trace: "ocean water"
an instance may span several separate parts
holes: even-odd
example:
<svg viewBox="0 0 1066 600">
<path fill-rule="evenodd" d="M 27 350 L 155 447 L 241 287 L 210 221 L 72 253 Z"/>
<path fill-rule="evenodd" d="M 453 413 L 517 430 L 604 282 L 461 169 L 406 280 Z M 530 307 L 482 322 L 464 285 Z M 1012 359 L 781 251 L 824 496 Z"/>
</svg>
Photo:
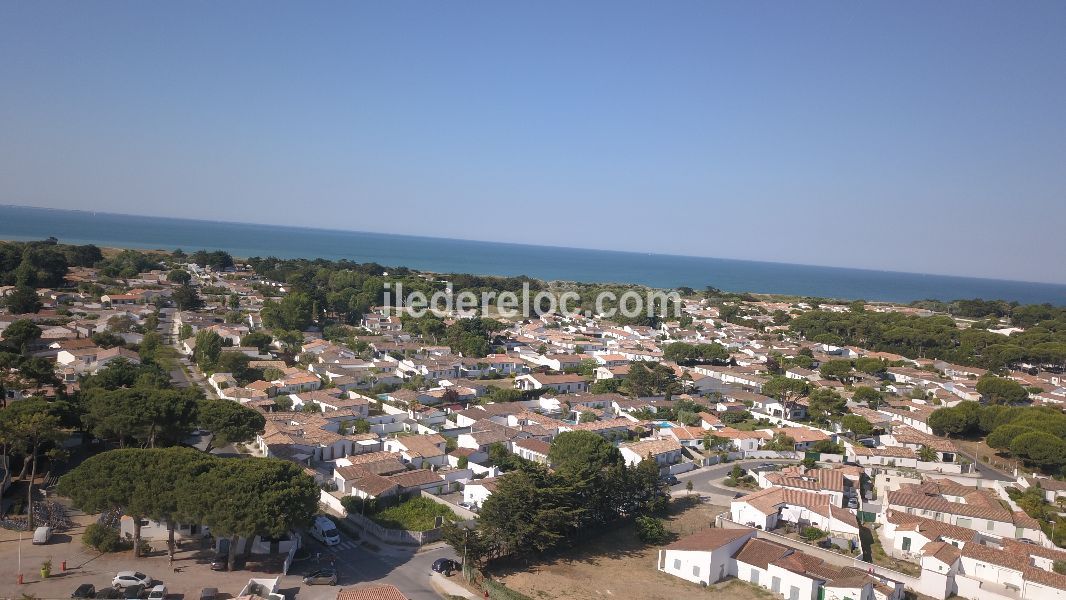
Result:
<svg viewBox="0 0 1066 600">
<path fill-rule="evenodd" d="M 344 259 L 444 273 L 470 273 L 486 275 L 524 275 L 547 280 L 635 283 L 664 288 L 684 286 L 700 289 L 709 285 L 725 290 L 900 302 L 931 298 L 945 300 L 976 298 L 1013 300 L 1023 303 L 1049 303 L 1066 306 L 1066 285 L 1025 282 L 711 258 L 565 248 L 359 232 L 137 216 L 8 206 L 0 206 L 0 239 L 38 240 L 53 236 L 65 243 L 168 250 L 222 249 L 240 257 L 262 256 Z"/>
</svg>

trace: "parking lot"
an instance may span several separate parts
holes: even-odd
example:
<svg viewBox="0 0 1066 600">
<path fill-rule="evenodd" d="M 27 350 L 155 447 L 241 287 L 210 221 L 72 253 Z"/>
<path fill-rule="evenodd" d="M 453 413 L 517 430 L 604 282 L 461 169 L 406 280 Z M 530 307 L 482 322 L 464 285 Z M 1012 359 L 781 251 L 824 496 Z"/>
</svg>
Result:
<svg viewBox="0 0 1066 600">
<path fill-rule="evenodd" d="M 179 551 L 172 567 L 165 552 L 165 544 L 156 542 L 151 556 L 134 559 L 131 552 L 100 554 L 85 547 L 80 538 L 85 525 L 94 521 L 93 516 L 77 516 L 73 530 L 55 534 L 47 545 L 31 545 L 32 534 L 24 533 L 20 544 L 18 532 L 0 529 L 0 597 L 15 598 L 25 594 L 44 599 L 67 599 L 80 584 L 89 583 L 99 588 L 108 587 L 117 572 L 131 570 L 139 571 L 166 585 L 171 600 L 198 600 L 202 587 L 218 588 L 220 598 L 233 598 L 242 590 L 250 578 L 272 578 L 280 575 L 255 571 L 255 564 L 248 570 L 221 572 L 210 570 L 211 551 L 191 548 Z M 392 583 L 413 600 L 435 600 L 441 597 L 441 576 L 432 577 L 430 566 L 438 558 L 456 558 L 450 548 L 439 546 L 425 550 L 384 548 L 345 537 L 339 547 L 327 548 L 306 536 L 305 541 L 311 556 L 295 563 L 289 575 L 282 578 L 279 590 L 290 599 L 335 600 L 338 589 L 366 582 Z M 301 577 L 328 564 L 331 556 L 338 574 L 338 586 L 305 586 Z M 40 565 L 47 560 L 52 562 L 52 576 L 41 580 Z M 25 579 L 21 586 L 17 582 L 20 571 Z M 65 560 L 66 572 L 61 569 Z"/>
</svg>

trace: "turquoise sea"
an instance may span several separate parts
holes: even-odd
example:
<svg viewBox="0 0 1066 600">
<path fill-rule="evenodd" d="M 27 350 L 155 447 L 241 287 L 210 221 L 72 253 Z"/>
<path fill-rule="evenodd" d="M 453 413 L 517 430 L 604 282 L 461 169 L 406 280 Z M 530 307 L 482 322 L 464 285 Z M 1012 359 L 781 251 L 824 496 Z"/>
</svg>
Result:
<svg viewBox="0 0 1066 600">
<path fill-rule="evenodd" d="M 53 236 L 66 243 L 173 250 L 221 249 L 239 257 L 263 256 L 344 259 L 444 273 L 469 273 L 489 275 L 524 275 L 547 280 L 636 283 L 662 288 L 685 286 L 701 289 L 709 284 L 723 290 L 901 302 L 930 298 L 945 300 L 968 298 L 1003 299 L 1021 302 L 1066 305 L 1066 285 L 1038 283 L 698 257 L 592 250 L 346 231 L 152 217 L 7 206 L 0 206 L 0 239 L 36 240 Z"/>
</svg>

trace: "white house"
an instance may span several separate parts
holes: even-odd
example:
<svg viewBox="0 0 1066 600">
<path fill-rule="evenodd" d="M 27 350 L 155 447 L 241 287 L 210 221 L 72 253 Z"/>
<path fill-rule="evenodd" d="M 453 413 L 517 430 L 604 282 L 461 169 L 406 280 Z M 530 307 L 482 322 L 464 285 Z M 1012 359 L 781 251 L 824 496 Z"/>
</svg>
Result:
<svg viewBox="0 0 1066 600">
<path fill-rule="evenodd" d="M 706 585 L 719 582 L 731 576 L 761 587 L 788 600 L 843 599 L 860 600 L 900 600 L 904 593 L 904 584 L 874 575 L 854 566 L 837 566 L 806 552 L 760 537 L 757 531 L 749 528 L 729 529 L 711 528 L 685 537 L 659 551 L 658 570 L 695 583 Z"/>
<path fill-rule="evenodd" d="M 464 503 L 474 507 L 480 508 L 484 502 L 496 489 L 497 480 L 493 478 L 471 480 L 466 483 L 463 489 L 463 495 Z"/>
<path fill-rule="evenodd" d="M 772 487 L 731 501 L 731 521 L 766 530 L 776 529 L 781 521 L 792 523 L 798 526 L 813 526 L 835 535 L 858 539 L 860 532 L 855 514 L 833 503 L 833 496 L 786 488 Z"/>
<path fill-rule="evenodd" d="M 578 393 L 587 391 L 589 385 L 581 375 L 548 375 L 537 373 L 518 375 L 514 382 L 515 389 L 528 390 L 537 390 L 545 388 L 549 388 L 559 393 Z"/>
<path fill-rule="evenodd" d="M 755 530 L 747 528 L 733 529 L 709 528 L 680 539 L 660 550 L 658 557 L 658 570 L 694 583 L 710 585 L 736 573 L 733 556 L 749 540 L 755 536 Z"/>
<path fill-rule="evenodd" d="M 682 445 L 675 439 L 665 438 L 663 439 L 653 439 L 621 444 L 619 449 L 625 462 L 628 466 L 635 466 L 650 456 L 660 467 L 678 463 L 682 457 Z"/>
</svg>

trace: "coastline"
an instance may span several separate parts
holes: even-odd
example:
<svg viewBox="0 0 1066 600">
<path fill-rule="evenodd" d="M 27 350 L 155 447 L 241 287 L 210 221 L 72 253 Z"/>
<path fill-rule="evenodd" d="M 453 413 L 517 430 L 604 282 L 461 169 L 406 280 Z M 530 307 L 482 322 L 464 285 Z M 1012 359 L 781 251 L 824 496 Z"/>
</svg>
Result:
<svg viewBox="0 0 1066 600">
<path fill-rule="evenodd" d="M 186 251 L 201 249 L 225 251 L 236 257 L 266 257 L 338 260 L 379 264 L 385 267 L 405 267 L 427 273 L 468 274 L 505 277 L 526 276 L 543 281 L 574 282 L 643 286 L 658 289 L 714 287 L 724 291 L 801 298 L 857 299 L 902 304 L 929 299 L 945 301 L 974 298 L 1001 299 L 1027 304 L 1066 305 L 1066 284 L 1029 282 L 724 259 L 620 252 L 358 232 L 136 216 L 0 205 L 0 238 L 16 241 L 40 240 L 53 236 L 66 243 L 169 252 L 179 247 Z"/>
</svg>

